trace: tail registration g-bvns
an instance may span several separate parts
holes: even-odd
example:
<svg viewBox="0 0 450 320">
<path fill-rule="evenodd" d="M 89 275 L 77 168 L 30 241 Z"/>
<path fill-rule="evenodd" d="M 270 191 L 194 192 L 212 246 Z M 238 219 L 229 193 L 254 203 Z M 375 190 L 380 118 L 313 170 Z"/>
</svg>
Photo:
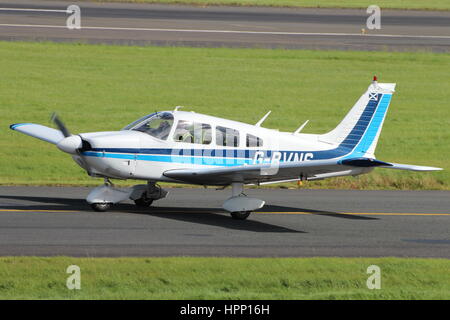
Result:
<svg viewBox="0 0 450 320">
<path fill-rule="evenodd" d="M 326 134 L 306 134 L 300 133 L 306 123 L 293 133 L 279 131 L 261 127 L 266 115 L 255 125 L 189 112 L 175 110 L 154 113 L 141 118 L 118 131 L 71 134 L 58 117 L 52 117 L 59 130 L 36 124 L 27 123 L 13 124 L 9 128 L 56 145 L 61 150 L 71 155 L 77 164 L 87 171 L 90 176 L 105 178 L 105 184 L 91 191 L 86 199 L 95 211 L 106 211 L 112 204 L 131 199 L 139 206 L 150 206 L 152 202 L 166 196 L 167 192 L 156 185 L 158 181 L 232 187 L 232 195 L 222 205 L 236 219 L 246 219 L 251 211 L 261 208 L 265 201 L 245 196 L 242 189 L 245 184 L 262 184 L 300 180 L 315 180 L 341 176 L 353 176 L 368 173 L 376 167 L 391 169 L 422 171 L 442 170 L 438 168 L 393 163 L 377 160 L 374 154 L 383 124 L 395 87 L 394 83 L 377 83 L 376 78 L 337 127 Z M 127 189 L 116 188 L 110 183 L 109 179 L 133 179 L 146 180 L 147 184 L 136 185 Z"/>
</svg>

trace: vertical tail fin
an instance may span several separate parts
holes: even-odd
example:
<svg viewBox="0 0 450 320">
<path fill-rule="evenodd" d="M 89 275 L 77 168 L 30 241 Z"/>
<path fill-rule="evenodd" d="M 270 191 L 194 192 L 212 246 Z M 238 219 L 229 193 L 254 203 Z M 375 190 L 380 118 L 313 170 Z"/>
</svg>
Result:
<svg viewBox="0 0 450 320">
<path fill-rule="evenodd" d="M 352 157 L 364 157 L 375 158 L 374 153 L 382 127 L 391 99 L 392 95 L 395 91 L 395 83 L 378 83 L 375 76 L 374 80 L 363 95 L 359 99 L 350 111 L 336 128 L 329 132 L 320 136 L 321 141 L 336 145 L 343 149 L 347 149 Z"/>
</svg>

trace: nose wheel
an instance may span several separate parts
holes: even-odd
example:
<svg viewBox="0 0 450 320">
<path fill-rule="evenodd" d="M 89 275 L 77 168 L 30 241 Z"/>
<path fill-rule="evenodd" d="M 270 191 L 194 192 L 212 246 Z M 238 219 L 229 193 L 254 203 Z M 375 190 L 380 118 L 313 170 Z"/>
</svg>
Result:
<svg viewBox="0 0 450 320">
<path fill-rule="evenodd" d="M 154 182 L 150 181 L 145 185 L 136 185 L 130 188 L 116 188 L 106 177 L 104 185 L 97 187 L 90 192 L 86 199 L 94 211 L 100 212 L 104 212 L 110 209 L 114 204 L 129 200 L 133 200 L 137 207 L 150 207 L 154 201 L 164 198 L 169 193 L 160 187 Z"/>
</svg>

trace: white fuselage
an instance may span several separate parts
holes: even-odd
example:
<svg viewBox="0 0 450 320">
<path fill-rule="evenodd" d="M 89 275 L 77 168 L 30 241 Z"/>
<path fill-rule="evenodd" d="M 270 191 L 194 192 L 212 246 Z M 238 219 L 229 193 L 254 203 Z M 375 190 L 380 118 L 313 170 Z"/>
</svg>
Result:
<svg viewBox="0 0 450 320">
<path fill-rule="evenodd" d="M 338 146 L 320 140 L 320 135 L 306 134 L 294 134 L 224 119 L 191 112 L 176 111 L 170 112 L 173 116 L 173 124 L 166 139 L 158 139 L 144 132 L 129 129 L 119 131 L 88 133 L 80 134 L 81 138 L 90 143 L 91 149 L 83 152 L 85 158 L 94 174 L 111 178 L 136 179 L 159 181 L 175 181 L 164 176 L 163 172 L 174 169 L 182 169 L 203 167 L 232 166 L 246 165 L 258 163 L 267 163 L 276 160 L 281 162 L 300 161 L 309 161 L 338 158 L 345 154 L 346 150 L 339 150 Z M 177 124 L 181 121 L 199 123 L 208 127 L 210 137 L 206 143 L 195 143 L 179 141 L 175 138 Z M 235 138 L 231 145 L 223 145 L 223 136 L 219 136 L 220 128 L 230 129 Z M 74 159 L 82 166 L 78 156 L 74 155 Z M 255 141 L 254 137 L 258 138 L 256 145 L 250 145 Z M 348 174 L 360 174 L 360 170 L 356 171 Z M 249 137 L 253 137 L 253 141 L 249 141 Z"/>
</svg>

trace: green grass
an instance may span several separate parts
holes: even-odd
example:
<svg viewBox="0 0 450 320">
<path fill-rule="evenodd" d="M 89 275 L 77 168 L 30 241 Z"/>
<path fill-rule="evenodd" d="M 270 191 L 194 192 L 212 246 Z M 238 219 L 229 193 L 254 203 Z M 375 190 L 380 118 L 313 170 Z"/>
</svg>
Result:
<svg viewBox="0 0 450 320">
<path fill-rule="evenodd" d="M 329 8 L 366 8 L 371 5 L 375 4 L 379 6 L 383 9 L 400 9 L 417 10 L 421 9 L 426 10 L 450 10 L 450 0 L 435 0 L 431 1 L 415 0 L 379 0 L 374 2 L 373 0 L 92 0 L 96 2 L 122 2 L 145 3 L 187 4 L 193 4 L 202 6 L 211 5 L 255 6 L 266 6 L 289 7 Z M 86 1 L 93 1 L 91 0 L 83 0 Z"/>
<path fill-rule="evenodd" d="M 48 258 L 26 257 L 0 257 L 0 299 L 252 299 L 450 299 L 450 260 L 440 259 L 364 258 L 191 258 L 187 257 L 175 258 L 80 258 L 60 257 Z M 66 289 L 67 267 L 74 264 L 81 268 L 81 290 Z M 368 267 L 374 264 L 381 268 L 381 290 L 369 290 L 366 285 Z"/>
<path fill-rule="evenodd" d="M 98 184 L 99 180 L 90 179 L 70 158 L 52 145 L 10 130 L 8 125 L 19 122 L 31 122 L 50 125 L 50 113 L 57 110 L 73 133 L 119 129 L 140 116 L 159 110 L 170 110 L 181 104 L 187 110 L 254 123 L 270 109 L 273 114 L 265 121 L 265 126 L 293 132 L 306 118 L 311 120 L 303 132 L 324 133 L 335 127 L 370 83 L 372 75 L 376 74 L 382 82 L 397 82 L 397 92 L 394 96 L 377 149 L 377 157 L 381 160 L 449 168 L 448 145 L 450 138 L 450 54 L 371 52 L 349 52 L 254 49 L 147 47 L 41 43 L 0 42 L 0 129 L 0 184 L 64 184 L 79 185 Z M 419 173 L 378 169 L 364 177 L 326 180 L 322 182 L 303 184 L 308 187 L 419 189 L 450 189 L 450 175 L 448 170 L 435 173 Z"/>
</svg>

